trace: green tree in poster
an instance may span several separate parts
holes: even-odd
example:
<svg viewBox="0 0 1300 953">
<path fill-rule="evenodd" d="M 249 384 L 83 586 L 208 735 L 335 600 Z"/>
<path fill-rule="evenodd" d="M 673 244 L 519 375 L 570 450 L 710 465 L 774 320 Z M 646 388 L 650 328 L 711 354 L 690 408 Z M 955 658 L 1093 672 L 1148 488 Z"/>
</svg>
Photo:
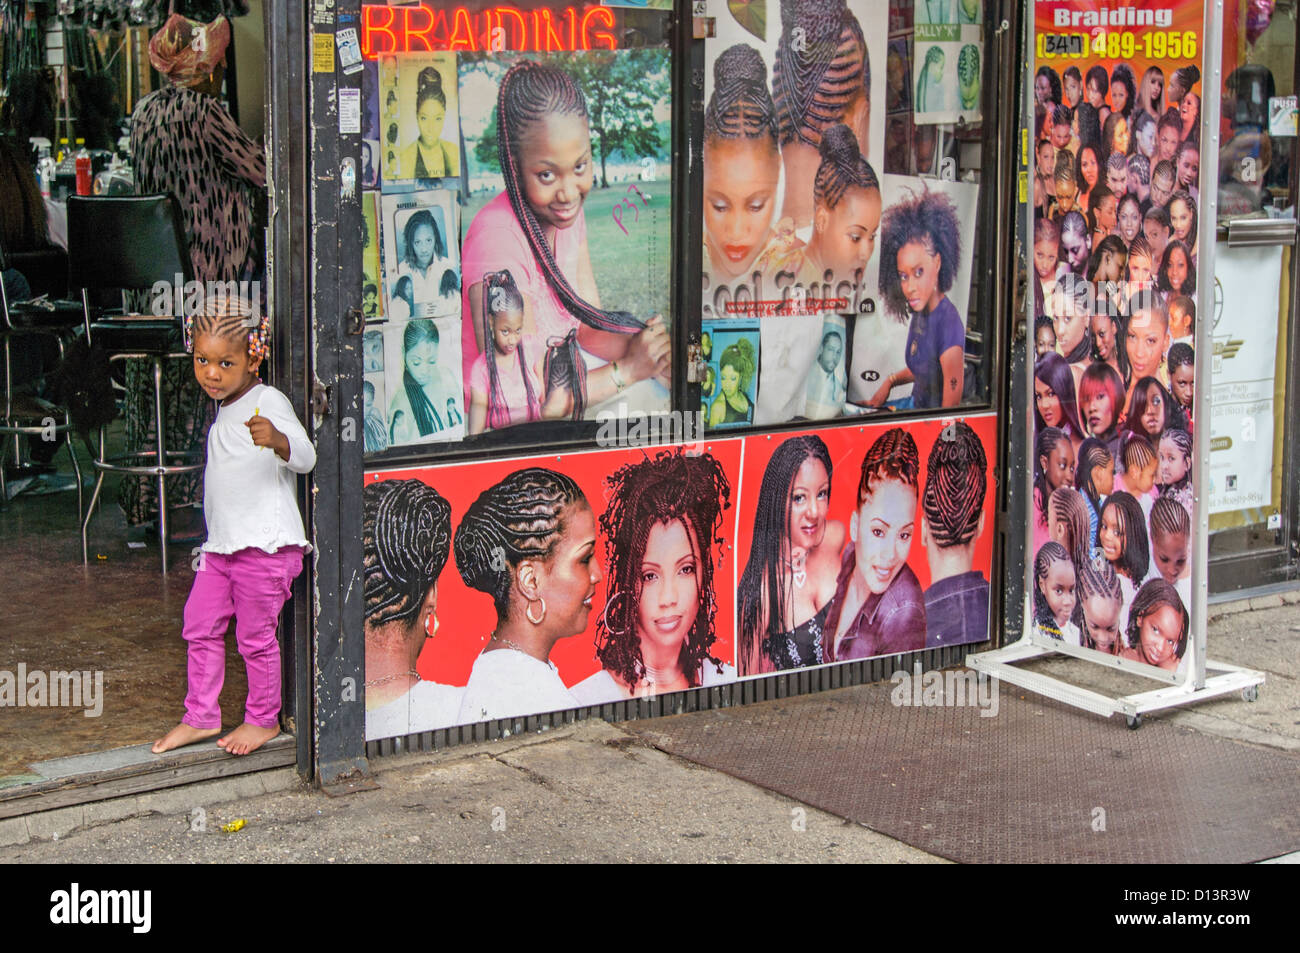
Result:
<svg viewBox="0 0 1300 953">
<path fill-rule="evenodd" d="M 490 114 L 490 119 L 481 136 L 475 145 L 474 150 L 475 159 L 483 168 L 495 171 L 500 171 L 497 137 L 497 118 L 496 111 L 494 108 Z"/>
</svg>

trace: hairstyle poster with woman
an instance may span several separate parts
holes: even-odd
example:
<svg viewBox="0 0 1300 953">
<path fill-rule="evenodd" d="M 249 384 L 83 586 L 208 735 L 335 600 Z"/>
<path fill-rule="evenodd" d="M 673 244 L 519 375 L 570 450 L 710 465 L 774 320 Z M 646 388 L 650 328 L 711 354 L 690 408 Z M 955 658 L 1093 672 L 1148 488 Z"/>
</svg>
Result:
<svg viewBox="0 0 1300 953">
<path fill-rule="evenodd" d="M 722 429 L 753 425 L 759 377 L 758 365 L 759 323 L 754 319 L 733 319 L 707 322 L 704 326 L 702 348 L 707 367 L 701 389 L 703 419 L 710 428 Z"/>
<path fill-rule="evenodd" d="M 738 536 L 737 642 L 739 674 L 743 676 L 942 646 L 983 642 L 988 634 L 997 420 L 991 415 L 911 423 L 905 427 L 867 426 L 746 438 L 739 507 L 740 526 L 749 529 Z"/>
<path fill-rule="evenodd" d="M 555 54 L 461 53 L 459 79 L 469 184 L 463 219 L 462 356 L 466 398 L 473 433 L 545 419 L 593 419 L 606 409 L 622 415 L 668 411 L 671 379 L 671 129 L 670 56 L 666 48 Z"/>
<path fill-rule="evenodd" d="M 367 739 L 642 697 L 734 681 L 734 553 L 737 523 L 736 493 L 743 441 L 717 441 L 701 452 L 621 450 L 366 474 L 364 523 Z"/>
<path fill-rule="evenodd" d="M 367 190 L 362 192 L 363 234 L 362 271 L 363 277 L 362 297 L 364 314 L 367 322 L 378 321 L 386 315 L 382 290 L 381 252 L 379 230 L 379 213 L 380 195 L 378 191 Z"/>
<path fill-rule="evenodd" d="M 461 305 L 456 191 L 442 188 L 413 190 L 390 186 L 385 188 L 382 198 L 383 255 L 388 315 L 394 319 L 459 316 Z"/>
<path fill-rule="evenodd" d="M 1089 0 L 1036 4 L 1035 121 L 1033 225 L 1034 319 L 1031 565 L 1027 567 L 1027 622 L 1041 640 L 1054 640 L 1169 671 L 1177 670 L 1193 635 L 1189 616 L 1196 499 L 1194 422 L 1202 30 L 1203 4 L 1140 2 L 1121 10 Z"/>
<path fill-rule="evenodd" d="M 979 185 L 938 179 L 885 175 L 883 183 L 884 205 L 878 249 L 878 308 L 856 318 L 848 388 L 848 401 L 865 408 L 930 409 L 956 407 L 966 395 L 965 343 Z"/>
<path fill-rule="evenodd" d="M 460 177 L 460 135 L 456 54 L 451 52 L 409 52 L 392 55 L 389 69 L 380 71 L 380 96 L 385 100 L 392 100 L 386 113 L 385 139 L 389 148 L 384 154 L 383 179 L 386 183 Z"/>
<path fill-rule="evenodd" d="M 458 350 L 459 317 L 433 319 L 427 318 L 388 322 L 383 325 L 385 382 L 387 391 L 387 433 L 389 446 L 458 440 L 464 438 L 466 427 Z"/>
<path fill-rule="evenodd" d="M 779 5 L 764 22 L 754 22 L 749 6 L 709 0 L 708 11 L 716 19 L 716 36 L 706 42 L 703 241 L 703 318 L 760 318 L 763 374 L 755 423 L 775 423 L 803 415 L 805 383 L 818 359 L 822 316 L 874 308 L 874 256 L 882 206 L 881 185 L 886 104 L 887 6 L 859 0 L 797 0 Z"/>
</svg>

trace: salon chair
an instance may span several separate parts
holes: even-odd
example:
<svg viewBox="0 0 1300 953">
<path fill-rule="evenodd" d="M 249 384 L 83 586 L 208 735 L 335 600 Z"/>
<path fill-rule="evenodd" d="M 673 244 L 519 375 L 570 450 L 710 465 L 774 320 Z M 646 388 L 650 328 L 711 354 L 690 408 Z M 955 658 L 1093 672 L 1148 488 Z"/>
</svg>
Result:
<svg viewBox="0 0 1300 953">
<path fill-rule="evenodd" d="M 129 477 L 151 476 L 157 479 L 159 544 L 162 574 L 168 570 L 166 477 L 204 469 L 203 452 L 173 450 L 166 447 L 161 373 L 165 361 L 190 361 L 192 357 L 179 346 L 183 332 L 182 314 L 142 315 L 127 307 L 127 291 L 149 292 L 158 282 L 165 282 L 172 303 L 178 275 L 183 286 L 192 279 L 192 269 L 177 202 L 170 194 L 136 196 L 68 197 L 69 288 L 81 294 L 83 322 L 88 345 L 106 352 L 110 362 L 135 358 L 148 360 L 152 368 L 155 447 L 108 458 L 106 427 L 100 427 L 98 455 L 93 464 L 98 477 L 82 523 L 83 564 L 88 562 L 87 532 L 107 472 L 121 473 Z M 122 310 L 109 311 L 92 305 L 92 297 L 111 291 L 121 292 Z"/>
<path fill-rule="evenodd" d="M 12 437 L 12 463 L 16 473 L 28 467 L 23 461 L 22 438 L 52 440 L 63 434 L 77 482 L 79 524 L 82 518 L 83 490 L 80 466 L 71 439 L 72 423 L 67 409 L 31 397 L 25 399 L 15 394 L 14 367 L 14 346 L 24 343 L 40 348 L 43 342 L 51 342 L 60 361 L 66 345 L 83 321 L 82 309 L 67 302 L 48 299 L 65 291 L 66 257 L 61 249 L 52 248 L 9 255 L 0 245 L 0 272 L 13 268 L 23 273 L 38 300 L 13 302 L 0 281 L 0 346 L 3 352 L 3 414 L 0 418 L 0 506 L 8 502 L 7 479 L 4 469 L 6 455 L 5 446 Z M 53 371 L 53 366 L 42 369 L 47 374 Z"/>
</svg>

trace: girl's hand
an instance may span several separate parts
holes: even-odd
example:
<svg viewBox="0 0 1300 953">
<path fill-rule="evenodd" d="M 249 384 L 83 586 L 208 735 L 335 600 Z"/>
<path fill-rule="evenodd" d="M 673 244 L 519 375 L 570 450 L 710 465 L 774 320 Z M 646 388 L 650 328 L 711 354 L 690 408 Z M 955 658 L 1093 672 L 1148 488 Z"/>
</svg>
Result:
<svg viewBox="0 0 1300 953">
<path fill-rule="evenodd" d="M 666 377 L 669 371 L 670 355 L 670 342 L 667 331 L 661 316 L 654 315 L 644 329 L 631 338 L 622 361 L 626 365 L 630 379 L 629 383 L 639 381 L 651 377 Z"/>
<path fill-rule="evenodd" d="M 254 445 L 261 447 L 269 447 L 282 459 L 287 462 L 290 457 L 290 447 L 286 436 L 276 428 L 269 419 L 256 413 L 244 423 L 249 429 Z"/>
</svg>

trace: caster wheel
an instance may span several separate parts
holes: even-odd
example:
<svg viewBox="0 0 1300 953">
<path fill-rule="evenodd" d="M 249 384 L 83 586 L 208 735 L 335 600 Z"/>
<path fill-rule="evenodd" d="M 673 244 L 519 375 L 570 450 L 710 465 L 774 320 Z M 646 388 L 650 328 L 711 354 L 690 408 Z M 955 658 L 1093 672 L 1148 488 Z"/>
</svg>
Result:
<svg viewBox="0 0 1300 953">
<path fill-rule="evenodd" d="M 1253 685 L 1247 687 L 1242 690 L 1241 695 L 1244 701 L 1249 702 L 1255 702 L 1258 698 L 1258 685 Z"/>
<path fill-rule="evenodd" d="M 1126 716 L 1126 724 L 1129 730 L 1136 730 L 1142 726 L 1142 714 L 1136 714 L 1138 715 Z"/>
</svg>

